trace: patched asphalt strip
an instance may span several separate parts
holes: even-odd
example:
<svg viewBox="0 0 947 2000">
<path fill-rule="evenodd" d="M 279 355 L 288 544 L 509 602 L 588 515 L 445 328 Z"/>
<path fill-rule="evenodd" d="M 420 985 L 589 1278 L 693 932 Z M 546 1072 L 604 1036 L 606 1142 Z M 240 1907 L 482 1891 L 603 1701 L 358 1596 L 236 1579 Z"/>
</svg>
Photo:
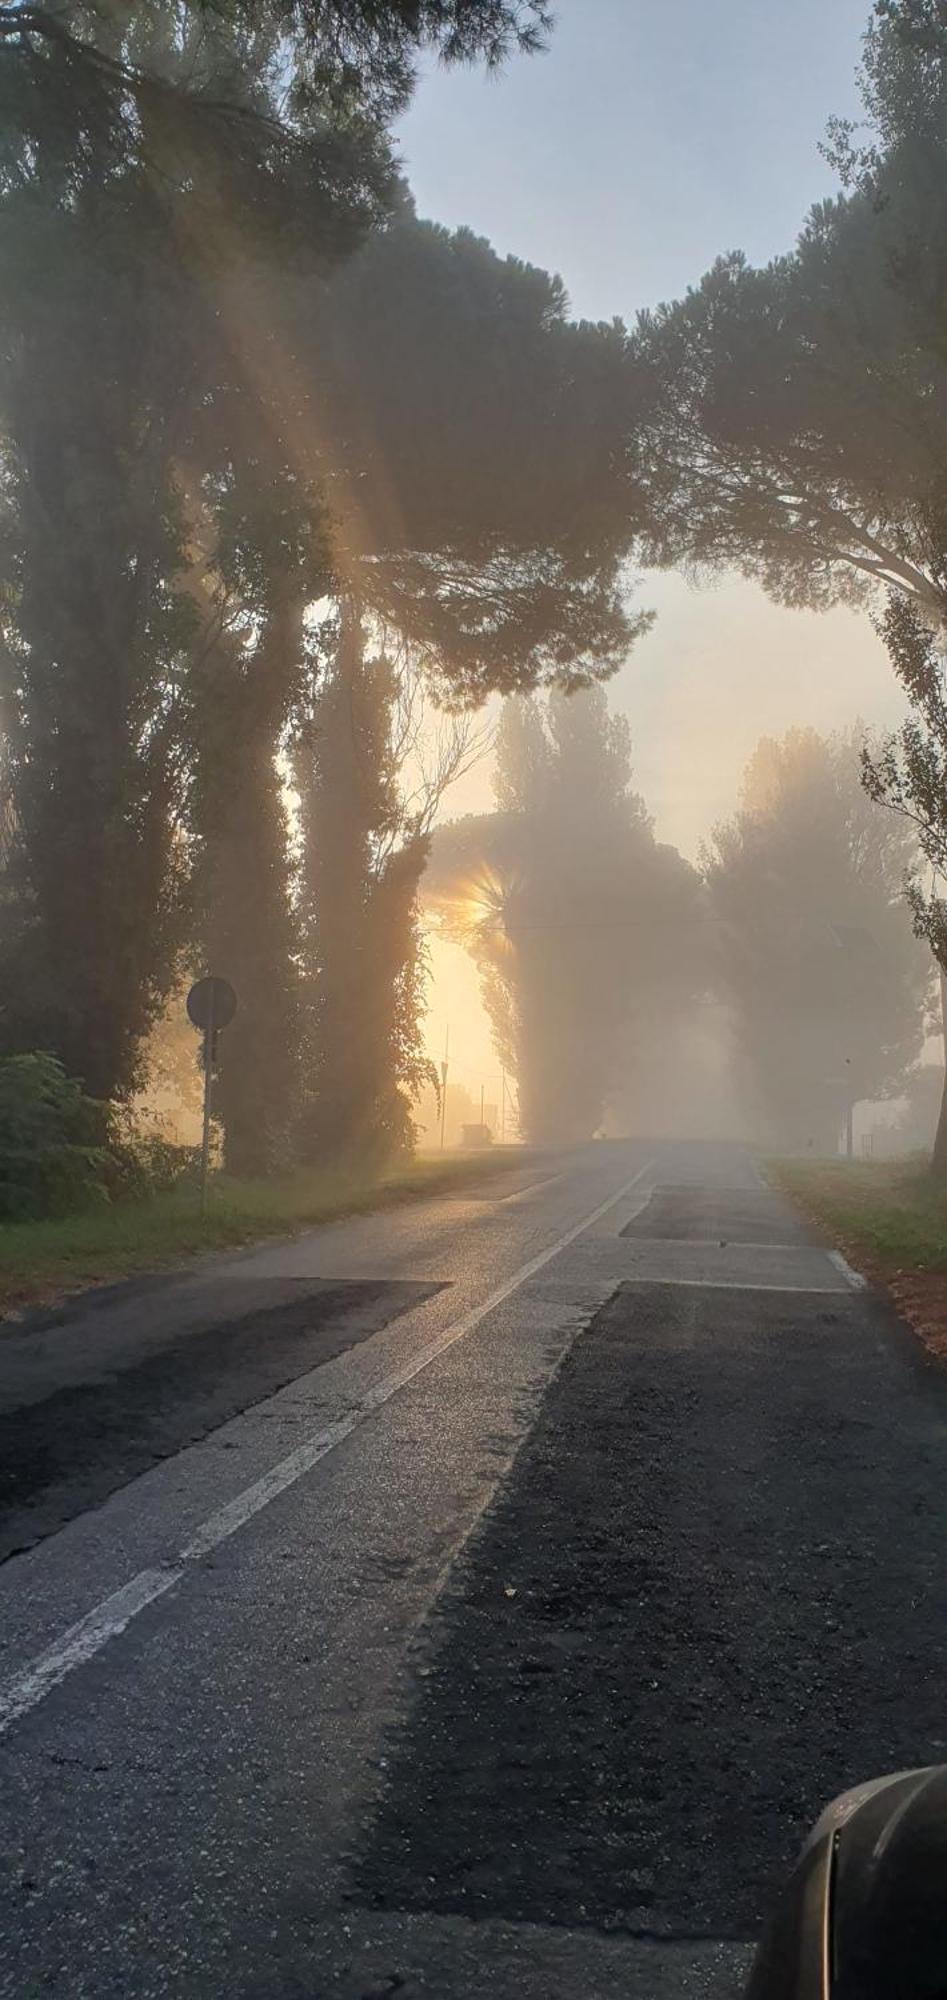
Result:
<svg viewBox="0 0 947 2000">
<path fill-rule="evenodd" d="M 776 1245 L 813 1244 L 819 1240 L 808 1225 L 795 1216 L 784 1200 L 769 1191 L 680 1186 L 658 1186 L 647 1204 L 621 1231 L 622 1236 L 634 1239 Z"/>
<path fill-rule="evenodd" d="M 658 1938 L 754 1937 L 784 1871 L 821 1804 L 842 1787 L 883 1771 L 943 1758 L 947 1749 L 947 1610 L 942 1583 L 947 1565 L 947 1396 L 943 1382 L 915 1362 L 874 1301 L 674 1289 L 655 1284 L 623 1287 L 582 1334 L 547 1394 L 540 1419 L 419 1640 L 415 1705 L 389 1749 L 386 1790 L 352 1877 L 352 1898 L 369 1906 L 621 1931 Z"/>
<path fill-rule="evenodd" d="M 313 1368 L 331 1360 L 432 1295 L 439 1286 L 391 1281 L 349 1282 L 308 1280 L 290 1283 L 246 1282 L 246 1297 L 258 1302 L 242 1313 L 190 1330 L 138 1363 L 85 1383 L 63 1387 L 44 1399 L 0 1411 L 0 1561 L 38 1541 L 182 1447 L 196 1441 Z"/>
</svg>

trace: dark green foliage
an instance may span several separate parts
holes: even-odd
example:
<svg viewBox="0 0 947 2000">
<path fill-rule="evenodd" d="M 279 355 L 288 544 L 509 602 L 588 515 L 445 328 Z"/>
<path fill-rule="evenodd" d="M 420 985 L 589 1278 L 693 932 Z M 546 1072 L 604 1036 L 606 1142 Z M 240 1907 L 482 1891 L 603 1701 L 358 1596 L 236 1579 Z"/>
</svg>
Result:
<svg viewBox="0 0 947 2000">
<path fill-rule="evenodd" d="M 291 673 L 271 670 L 270 624 L 293 599 L 298 629 L 277 649 L 302 665 L 301 605 L 327 587 L 324 469 L 312 451 L 299 457 L 312 383 L 285 339 L 292 301 L 401 200 L 385 123 L 408 99 L 419 52 L 494 62 L 541 33 L 544 13 L 529 0 L 419 0 L 419 4 L 305 4 L 289 12 L 264 4 L 170 9 L 154 0 L 103 11 L 82 1 L 56 11 L 0 7 L 0 611 L 8 824 L 0 961 L 3 1045 L 17 1050 L 42 1039 L 100 1096 L 129 1093 L 139 1080 L 140 1049 L 187 949 L 223 951 L 245 997 L 222 1094 L 234 1157 L 270 1159 L 283 1124 L 293 1046 L 291 948 L 285 842 L 273 767 L 292 701 Z M 239 739 L 207 727 L 209 685 Z M 233 894 L 221 876 L 220 838 L 234 843 Z M 242 1060 L 251 1046 L 270 1050 L 269 1071 Z M 266 1129 L 252 1135 L 266 1101 Z"/>
<path fill-rule="evenodd" d="M 942 55 L 947 49 L 947 7 L 944 0 L 876 0 L 875 12 L 879 20 L 891 24 L 900 42 L 929 54 Z"/>
<path fill-rule="evenodd" d="M 175 776 L 169 733 L 169 704 L 189 638 L 190 616 L 166 586 L 180 553 L 178 512 L 168 474 L 177 394 L 170 370 L 182 358 L 166 351 L 170 304 L 163 261 L 123 263 L 128 219 L 117 191 L 97 204 L 98 260 L 75 213 L 24 188 L 0 202 L 0 280 L 5 306 L 0 342 L 0 420 L 3 424 L 0 539 L 6 586 L 0 607 L 4 651 L 3 712 L 14 819 L 0 972 L 6 1047 L 22 1048 L 41 1038 L 96 1095 L 109 1095 L 134 1081 L 137 1048 L 158 1003 L 170 954 L 176 889 L 171 845 Z"/>
<path fill-rule="evenodd" d="M 343 130 L 357 119 L 383 128 L 406 107 L 414 86 L 419 55 L 428 50 L 445 62 L 484 60 L 494 68 L 512 51 L 540 48 L 551 19 L 541 0 L 299 0 L 290 9 L 267 0 L 226 0 L 212 8 L 198 0 L 171 9 L 166 0 L 132 0 L 104 11 L 91 0 L 74 0 L 52 11 L 35 5 L 0 7 L 0 74 L 5 89 L 28 101 L 34 117 L 61 133 L 62 152 L 78 153 L 81 138 L 120 156 L 143 145 L 150 126 L 166 136 L 273 171 L 291 155 L 292 141 L 319 119 Z"/>
<path fill-rule="evenodd" d="M 879 213 L 865 195 L 825 206 L 812 214 L 795 255 L 756 272 L 739 255 L 720 261 L 685 302 L 643 321 L 640 338 L 654 381 L 652 502 L 659 529 L 652 548 L 657 560 L 733 567 L 759 579 L 777 600 L 791 605 L 865 601 L 879 585 L 895 585 L 939 615 L 947 603 L 944 555 L 947 507 L 942 468 L 947 435 L 940 340 L 920 342 L 916 308 L 893 279 L 892 253 L 904 239 L 890 205 Z M 939 204 L 925 211 L 917 255 L 929 272 L 947 271 L 947 187 L 943 181 Z"/>
<path fill-rule="evenodd" d="M 910 603 L 892 597 L 880 625 L 893 664 L 911 705 L 910 718 L 875 749 L 863 751 L 862 780 L 871 798 L 896 812 L 916 845 L 906 886 L 916 934 L 925 940 L 939 965 L 942 1007 L 947 1001 L 947 900 L 942 892 L 947 866 L 947 714 L 942 647 Z M 938 1174 L 947 1174 L 947 1076 L 931 1163 Z M 925 881 L 918 863 L 928 863 L 931 876 Z"/>
<path fill-rule="evenodd" d="M 906 857 L 910 860 L 909 896 L 918 935 L 925 939 L 938 962 L 947 967 L 947 903 L 938 886 L 947 874 L 947 720 L 942 658 L 938 644 L 911 605 L 893 598 L 881 622 L 882 633 L 911 707 L 909 720 L 875 747 L 864 749 L 862 758 L 863 780 L 871 798 L 894 809 L 905 826 Z M 930 865 L 930 887 L 923 882 L 918 865 L 922 861 Z"/>
<path fill-rule="evenodd" d="M 265 1172 L 286 1156 L 304 1021 L 315 1093 L 309 1149 L 388 1153 L 411 1138 L 410 1099 L 426 1072 L 421 1046 L 422 959 L 415 906 L 428 829 L 400 803 L 386 668 L 338 665 L 308 705 L 307 603 L 348 594 L 412 645 L 428 686 L 456 707 L 497 688 L 579 684 L 613 670 L 647 619 L 627 615 L 619 582 L 635 526 L 636 372 L 621 328 L 569 326 L 561 284 L 470 237 L 417 224 L 395 182 L 384 122 L 408 97 L 416 51 L 495 61 L 544 25 L 534 4 L 315 5 L 285 15 L 266 7 L 129 7 L 1 18 L 0 273 L 9 303 L 0 355 L 7 771 L 11 802 L 0 971 L 4 1046 L 29 1047 L 39 1034 L 103 1098 L 135 1088 L 144 1039 L 186 959 L 231 977 L 241 1009 L 222 1043 L 217 1098 L 230 1168 Z M 311 747 L 312 827 L 301 912 L 294 910 L 277 756 L 292 731 Z M 341 743 L 342 692 L 356 687 L 362 710 L 355 791 L 345 800 L 326 742 Z M 340 275 L 337 260 L 391 212 L 397 216 Z"/>
<path fill-rule="evenodd" d="M 652 500 L 661 525 L 653 547 L 659 559 L 736 567 L 760 579 L 776 598 L 791 604 L 870 599 L 882 586 L 894 587 L 937 620 L 947 611 L 947 400 L 944 389 L 947 288 L 947 72 L 943 49 L 928 54 L 904 44 L 891 21 L 875 25 L 866 41 L 864 97 L 878 144 L 857 151 L 850 127 L 835 126 L 832 152 L 849 192 L 814 209 L 793 253 L 758 271 L 737 255 L 722 258 L 687 298 L 641 319 L 638 355 L 651 380 Z"/>
<path fill-rule="evenodd" d="M 361 601 L 414 640 L 430 685 L 455 703 L 552 678 L 569 684 L 613 669 L 644 619 L 628 619 L 617 587 L 630 536 L 632 377 L 619 330 L 567 326 L 561 286 L 465 235 L 424 228 L 406 214 L 331 287 L 323 272 L 391 194 L 380 179 L 362 200 L 329 179 L 292 256 L 273 214 L 235 235 L 222 212 L 211 227 L 194 206 L 207 182 L 181 169 L 156 179 L 133 146 L 93 173 L 83 139 L 78 199 L 70 160 L 47 135 L 33 167 L 18 153 L 0 209 L 0 253 L 12 304 L 0 357 L 6 711 L 13 824 L 0 956 L 5 1046 L 28 1047 L 39 1034 L 102 1096 L 134 1088 L 143 1041 L 186 951 L 241 978 L 247 997 L 221 1091 L 229 1130 L 243 1120 L 242 1158 L 265 1101 L 276 1126 L 259 1137 L 257 1159 L 272 1158 L 289 1084 L 294 944 L 273 760 L 290 725 L 306 651 L 302 606 L 356 582 Z M 231 1092 L 250 1093 L 250 1040 L 278 1069 L 239 1112 Z M 221 847 L 231 836 L 240 855 L 229 916 Z M 271 1017 L 250 1000 L 271 951 Z M 287 180 L 286 218 L 301 212 Z M 243 962 L 240 930 L 256 939 Z M 226 37 L 211 44 L 226 65 Z"/>
<path fill-rule="evenodd" d="M 741 812 L 717 829 L 704 857 L 717 981 L 729 1008 L 738 1081 L 757 1135 L 768 1144 L 834 1151 L 848 1108 L 860 1099 L 897 1095 L 921 1052 L 931 961 L 914 939 L 902 895 L 904 873 L 915 853 L 911 829 L 873 806 L 860 783 L 858 735 L 827 741 L 811 731 L 796 731 L 779 742 L 763 739 L 747 769 Z"/>
<path fill-rule="evenodd" d="M 64 133 L 44 96 L 59 42 L 25 54 L 30 87 L 5 135 L 10 148 L 0 180 L 0 285 L 6 306 L 0 355 L 6 715 L 15 834 L 2 963 L 7 1047 L 42 1036 L 101 1096 L 133 1088 L 141 1043 L 166 990 L 186 935 L 188 852 L 182 834 L 192 793 L 192 750 L 208 655 L 250 623 L 290 569 L 325 570 L 305 559 L 318 537 L 322 503 L 299 476 L 284 444 L 293 409 L 275 410 L 260 386 L 273 362 L 272 331 L 260 318 L 260 296 L 291 253 L 321 268 L 377 220 L 394 187 L 385 141 L 348 120 L 301 131 L 315 183 L 310 200 L 274 123 L 282 80 L 252 37 L 244 43 L 194 16 L 179 47 L 163 10 L 112 19 L 112 29 L 162 72 L 177 108 L 181 79 L 242 108 L 234 122 L 239 186 L 210 126 L 192 146 L 162 91 L 118 138 L 86 124 L 82 91 L 64 92 L 76 122 Z M 251 126 L 274 157 L 240 151 Z M 17 51 L 3 44 L 0 77 Z"/>
<path fill-rule="evenodd" d="M 199 1184 L 200 1149 L 175 1143 L 156 1134 L 133 1134 L 111 1129 L 103 1174 L 106 1191 L 112 1203 L 140 1201 L 168 1193 L 177 1188 L 191 1184 L 196 1195 Z"/>
<path fill-rule="evenodd" d="M 156 1135 L 142 1137 L 127 1130 L 127 1121 L 114 1118 L 108 1107 L 86 1095 L 77 1079 L 69 1077 L 55 1056 L 33 1052 L 0 1059 L 0 1220 L 13 1221 L 66 1215 L 89 1206 L 138 1200 L 166 1192 L 196 1175 L 196 1150 L 171 1143 Z"/>
<path fill-rule="evenodd" d="M 105 1144 L 106 1124 L 103 1107 L 85 1095 L 77 1081 L 67 1076 L 61 1064 L 49 1054 L 31 1053 L 0 1059 L 0 1219 L 15 1220 L 62 1214 L 106 1197 L 108 1155 Z"/>
<path fill-rule="evenodd" d="M 427 889 L 448 933 L 466 946 L 479 968 L 500 1061 L 517 1081 L 520 1127 L 532 1142 L 561 1144 L 587 1139 L 598 1129 L 619 1088 L 626 1097 L 653 1009 L 670 1018 L 691 993 L 693 974 L 689 932 L 696 916 L 697 885 L 694 873 L 671 848 L 656 845 L 642 801 L 632 789 L 628 724 L 610 713 L 602 689 L 551 695 L 544 709 L 534 701 L 513 701 L 506 705 L 497 741 L 497 815 L 460 821 L 438 833 Z"/>
<path fill-rule="evenodd" d="M 413 641 L 424 659 L 430 682 L 446 702 L 476 702 L 492 689 L 509 692 L 547 682 L 576 685 L 614 670 L 649 619 L 629 614 L 618 586 L 641 513 L 634 438 L 641 391 L 622 327 L 569 324 L 561 282 L 513 258 L 502 259 L 466 229 L 452 234 L 405 214 L 371 240 L 314 300 L 307 335 L 314 353 L 311 430 L 323 461 L 331 505 L 359 599 Z"/>
</svg>

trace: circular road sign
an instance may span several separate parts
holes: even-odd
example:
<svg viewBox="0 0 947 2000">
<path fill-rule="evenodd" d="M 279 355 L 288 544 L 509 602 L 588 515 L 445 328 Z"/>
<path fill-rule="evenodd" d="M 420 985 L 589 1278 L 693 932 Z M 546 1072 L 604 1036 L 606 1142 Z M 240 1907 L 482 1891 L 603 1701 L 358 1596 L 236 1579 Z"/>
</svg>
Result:
<svg viewBox="0 0 947 2000">
<path fill-rule="evenodd" d="M 203 1030 L 224 1028 L 232 1021 L 237 1009 L 237 997 L 233 987 L 226 979 L 214 976 L 206 976 L 195 983 L 189 991 L 186 1004 L 188 1016 L 195 1027 Z"/>
</svg>

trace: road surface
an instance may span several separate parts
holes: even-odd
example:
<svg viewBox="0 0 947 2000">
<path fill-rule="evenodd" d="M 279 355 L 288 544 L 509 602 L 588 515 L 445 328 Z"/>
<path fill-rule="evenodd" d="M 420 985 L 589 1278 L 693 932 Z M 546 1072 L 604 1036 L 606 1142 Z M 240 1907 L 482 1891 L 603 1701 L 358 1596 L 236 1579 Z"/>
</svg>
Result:
<svg viewBox="0 0 947 2000">
<path fill-rule="evenodd" d="M 0 1337 L 0 1940 L 0 1995 L 372 2000 L 577 2000 L 722 2000 L 737 1993 L 771 1891 L 823 1797 L 875 1771 L 947 1757 L 946 1389 L 888 1312 L 766 1187 L 752 1158 L 732 1147 L 605 1145 L 516 1165 L 482 1185 L 336 1225 L 171 1279 L 124 1288 Z"/>
</svg>

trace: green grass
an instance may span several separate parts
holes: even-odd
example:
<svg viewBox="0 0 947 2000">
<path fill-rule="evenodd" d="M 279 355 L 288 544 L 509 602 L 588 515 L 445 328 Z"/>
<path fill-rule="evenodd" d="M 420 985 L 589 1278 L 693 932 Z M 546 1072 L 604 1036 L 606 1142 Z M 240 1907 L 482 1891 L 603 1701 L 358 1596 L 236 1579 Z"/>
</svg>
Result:
<svg viewBox="0 0 947 2000">
<path fill-rule="evenodd" d="M 206 1216 L 199 1215 L 196 1191 L 175 1191 L 138 1202 L 91 1210 L 61 1219 L 0 1225 L 0 1315 L 75 1291 L 179 1263 L 201 1252 L 243 1245 L 269 1237 L 286 1236 L 305 1227 L 457 1187 L 498 1172 L 523 1158 L 520 1149 L 498 1148 L 488 1153 L 418 1159 L 375 1180 L 331 1172 L 310 1172 L 272 1181 L 236 1181 L 216 1176 L 209 1190 Z"/>
<path fill-rule="evenodd" d="M 947 1271 L 947 1185 L 932 1179 L 923 1160 L 915 1158 L 893 1162 L 776 1160 L 768 1163 L 770 1179 L 785 1190 L 834 1241 L 857 1256 L 859 1252 L 883 1275 L 910 1270 Z"/>
</svg>

